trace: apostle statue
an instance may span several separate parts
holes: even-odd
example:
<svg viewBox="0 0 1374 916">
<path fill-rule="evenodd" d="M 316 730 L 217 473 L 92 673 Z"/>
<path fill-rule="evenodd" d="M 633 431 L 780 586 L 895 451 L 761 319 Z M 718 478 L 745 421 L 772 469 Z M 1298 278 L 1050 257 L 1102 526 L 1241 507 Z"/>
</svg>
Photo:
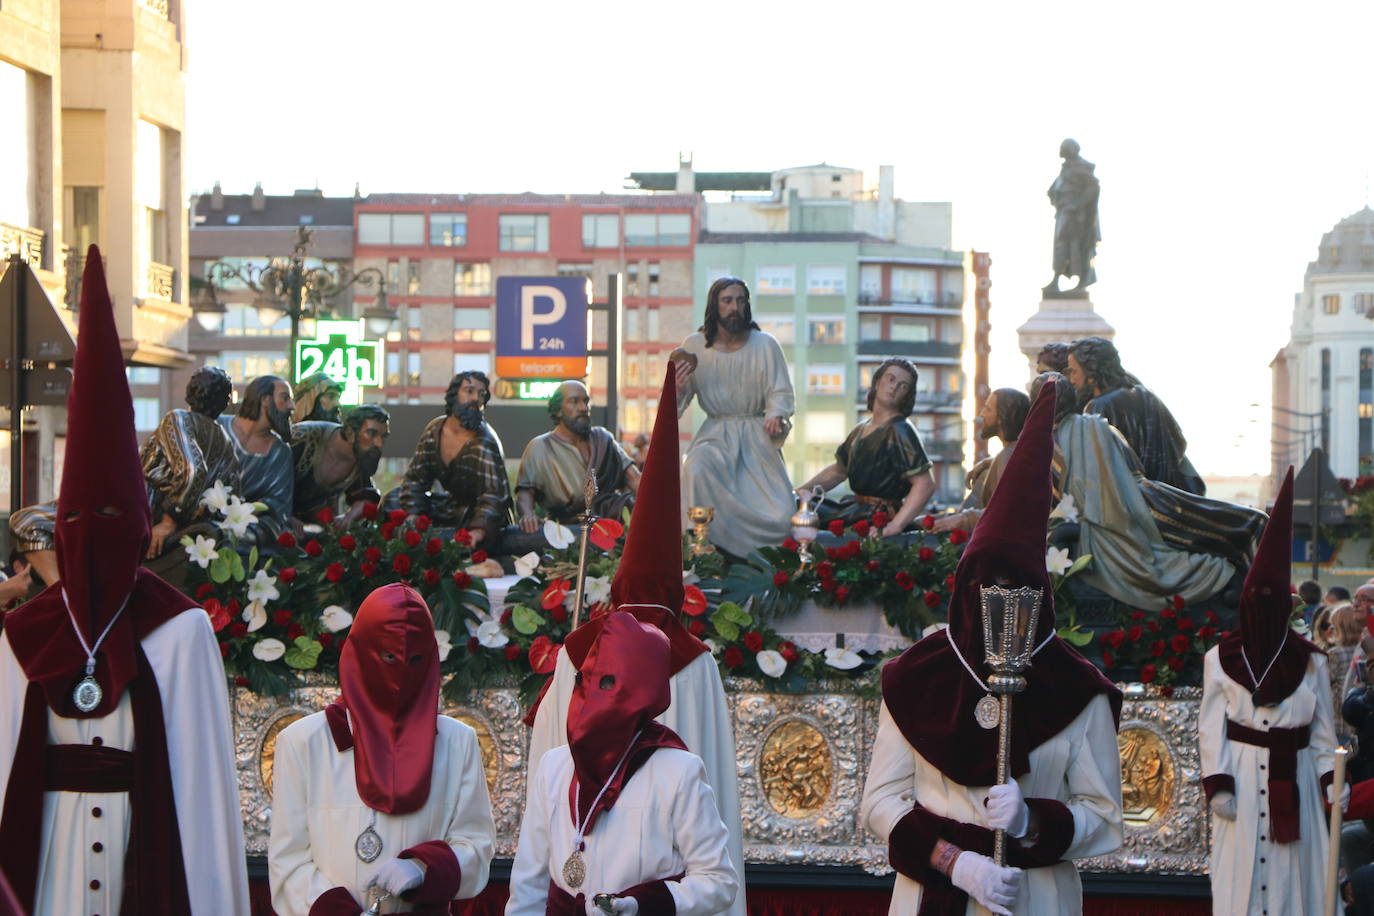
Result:
<svg viewBox="0 0 1374 916">
<path fill-rule="evenodd" d="M 342 527 L 360 516 L 366 504 L 379 502 L 380 496 L 372 481 L 382 458 L 382 451 L 389 432 L 389 413 L 379 406 L 364 404 L 351 409 L 341 423 L 317 420 L 293 424 L 291 443 L 294 471 L 294 514 L 299 521 L 308 522 L 316 518 L 322 509 L 328 508 Z"/>
<path fill-rule="evenodd" d="M 1205 485 L 1185 455 L 1186 440 L 1172 414 L 1159 398 L 1122 367 L 1118 352 L 1113 343 L 1099 336 L 1075 340 L 1070 348 L 1066 376 L 1076 390 L 1083 413 L 1101 415 L 1122 434 L 1140 460 L 1146 477 L 1198 495 L 1205 495 Z"/>
<path fill-rule="evenodd" d="M 822 505 L 821 521 L 843 520 L 848 524 L 881 511 L 889 519 L 883 531 L 884 537 L 900 534 L 913 522 L 935 490 L 935 482 L 918 433 L 908 417 L 914 408 L 918 370 L 908 359 L 894 358 L 884 361 L 874 373 L 866 403 L 871 416 L 859 422 L 835 452 L 835 461 L 808 480 L 799 490 L 805 497 L 817 486 L 827 491 L 848 479 L 852 494 L 839 502 Z"/>
<path fill-rule="evenodd" d="M 230 435 L 238 459 L 242 489 L 237 495 L 246 502 L 263 502 L 268 508 L 260 514 L 244 540 L 263 546 L 272 545 L 285 530 L 292 513 L 294 494 L 294 472 L 290 447 L 291 429 L 290 421 L 294 405 L 290 387 L 282 378 L 266 374 L 251 381 L 245 388 L 235 416 L 219 416 L 217 421 Z"/>
<path fill-rule="evenodd" d="M 591 507 L 592 515 L 619 519 L 625 509 L 632 507 L 640 478 L 639 470 L 608 429 L 591 425 L 589 393 L 582 382 L 571 380 L 562 383 L 548 401 L 548 413 L 557 425 L 553 430 L 535 437 L 527 444 L 521 459 L 516 488 L 516 500 L 519 531 L 526 536 L 537 535 L 541 528 L 535 507 L 543 509 L 547 516 L 563 524 L 573 523 L 585 510 L 585 481 L 590 468 L 596 481 L 597 495 Z"/>
<path fill-rule="evenodd" d="M 1049 189 L 1048 195 L 1056 212 L 1053 251 L 1054 279 L 1042 290 L 1046 298 L 1087 298 L 1086 288 L 1096 280 L 1093 264 L 1097 242 L 1101 239 L 1098 217 L 1099 183 L 1094 173 L 1095 166 L 1081 157 L 1079 144 L 1072 139 L 1065 139 L 1061 145 L 1059 154 L 1064 160 L 1060 173 Z M 1079 278 L 1073 290 L 1061 291 L 1058 284 L 1061 276 Z"/>
<path fill-rule="evenodd" d="M 327 373 L 318 372 L 301 379 L 296 385 L 293 394 L 295 405 L 292 416 L 292 424 L 311 421 L 324 421 L 338 423 L 341 419 L 340 399 L 343 392 L 343 385 Z"/>
<path fill-rule="evenodd" d="M 695 397 L 708 415 L 685 453 L 682 475 L 686 506 L 714 507 L 715 517 L 710 536 L 715 545 L 736 556 L 744 556 L 758 547 L 777 544 L 788 536 L 790 518 L 795 508 L 791 484 L 780 449 L 791 427 L 794 397 L 790 375 L 780 344 L 752 320 L 748 287 L 742 279 L 727 277 L 716 280 L 709 289 L 704 325 L 669 356 L 677 372 L 677 404 L 680 416 Z"/>
<path fill-rule="evenodd" d="M 445 414 L 430 421 L 422 432 L 402 483 L 388 495 L 385 505 L 397 505 L 412 516 L 425 515 L 438 527 L 449 529 L 465 528 L 471 533 L 473 545 L 485 543 L 492 548 L 510 519 L 511 499 L 501 440 L 482 416 L 490 397 L 490 379 L 481 371 L 469 370 L 453 376 L 445 396 Z"/>
<path fill-rule="evenodd" d="M 967 483 L 970 492 L 961 511 L 937 518 L 934 528 L 935 532 L 946 532 L 956 529 L 971 531 L 995 492 L 1013 452 L 1030 407 L 1029 399 L 1024 392 L 1013 388 L 998 388 L 988 396 L 975 420 L 979 437 L 985 440 L 996 438 L 1001 439 L 1003 447 L 996 455 L 978 462 L 969 472 Z"/>
</svg>

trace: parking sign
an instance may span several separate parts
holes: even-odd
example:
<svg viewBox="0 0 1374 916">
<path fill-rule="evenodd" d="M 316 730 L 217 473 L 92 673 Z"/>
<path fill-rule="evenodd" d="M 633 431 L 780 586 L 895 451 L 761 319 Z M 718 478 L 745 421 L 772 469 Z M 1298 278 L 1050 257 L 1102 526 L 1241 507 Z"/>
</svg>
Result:
<svg viewBox="0 0 1374 916">
<path fill-rule="evenodd" d="M 502 277 L 497 280 L 496 315 L 496 373 L 505 379 L 559 379 L 584 377 L 587 372 L 587 319 L 591 281 L 578 277 Z"/>
</svg>

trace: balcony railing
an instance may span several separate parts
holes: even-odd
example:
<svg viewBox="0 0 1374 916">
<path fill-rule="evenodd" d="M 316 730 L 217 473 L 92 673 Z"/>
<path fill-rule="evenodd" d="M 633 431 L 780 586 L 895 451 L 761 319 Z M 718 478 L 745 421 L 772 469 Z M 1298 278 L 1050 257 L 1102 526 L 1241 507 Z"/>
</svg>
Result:
<svg viewBox="0 0 1374 916">
<path fill-rule="evenodd" d="M 148 265 L 146 284 L 146 293 L 147 297 L 170 302 L 173 298 L 175 271 L 173 267 L 150 261 Z"/>
<path fill-rule="evenodd" d="M 41 266 L 44 236 L 44 231 L 30 227 L 22 227 L 0 222 L 0 256 L 6 257 L 17 252 L 24 261 L 36 268 Z"/>
<path fill-rule="evenodd" d="M 868 340 L 859 342 L 856 349 L 859 355 L 959 358 L 961 354 L 962 344 L 957 342 L 929 341 Z"/>
<path fill-rule="evenodd" d="M 870 293 L 861 293 L 858 297 L 858 305 L 862 306 L 893 307 L 897 308 L 910 307 L 925 307 L 959 309 L 962 305 L 962 294 L 946 293 L 941 298 L 933 294 L 899 294 L 888 296 Z"/>
</svg>

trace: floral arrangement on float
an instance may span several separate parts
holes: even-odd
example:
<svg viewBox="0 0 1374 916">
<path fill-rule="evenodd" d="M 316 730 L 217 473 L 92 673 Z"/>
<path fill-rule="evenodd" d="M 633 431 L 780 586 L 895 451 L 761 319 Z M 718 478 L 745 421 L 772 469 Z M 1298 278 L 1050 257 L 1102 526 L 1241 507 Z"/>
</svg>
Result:
<svg viewBox="0 0 1374 916">
<path fill-rule="evenodd" d="M 1097 636 L 1102 652 L 1102 667 L 1109 677 L 1120 679 L 1119 675 L 1126 675 L 1128 679 L 1156 685 L 1164 697 L 1172 696 L 1175 686 L 1200 686 L 1204 655 L 1227 634 L 1217 629 L 1219 618 L 1211 609 L 1204 611 L 1200 620 L 1188 611 L 1181 596 L 1175 595 L 1163 609 L 1152 613 L 1141 610 L 1132 611 L 1123 624 Z"/>
</svg>

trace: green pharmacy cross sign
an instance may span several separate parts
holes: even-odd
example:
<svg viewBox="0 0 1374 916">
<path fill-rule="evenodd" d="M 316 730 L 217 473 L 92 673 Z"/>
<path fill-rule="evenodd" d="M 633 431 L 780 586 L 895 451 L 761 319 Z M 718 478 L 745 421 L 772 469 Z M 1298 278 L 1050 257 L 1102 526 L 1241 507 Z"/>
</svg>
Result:
<svg viewBox="0 0 1374 916">
<path fill-rule="evenodd" d="M 346 405 L 361 404 L 363 386 L 380 387 L 383 357 L 383 340 L 363 340 L 364 324 L 362 320 L 317 320 L 315 339 L 298 340 L 295 345 L 295 376 L 293 383 L 313 374 L 323 372 L 343 385 L 340 403 Z"/>
</svg>

